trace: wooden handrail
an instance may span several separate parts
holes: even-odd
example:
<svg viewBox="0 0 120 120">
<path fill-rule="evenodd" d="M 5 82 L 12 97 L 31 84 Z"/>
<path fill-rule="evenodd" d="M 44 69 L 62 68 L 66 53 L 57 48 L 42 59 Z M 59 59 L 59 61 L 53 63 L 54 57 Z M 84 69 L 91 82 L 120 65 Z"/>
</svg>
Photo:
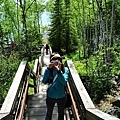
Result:
<svg viewBox="0 0 120 120">
<path fill-rule="evenodd" d="M 24 112 L 25 105 L 27 97 L 28 91 L 28 83 L 30 78 L 30 74 L 31 72 L 30 70 L 27 80 L 28 78 L 25 89 L 23 96 L 23 98 L 21 104 L 20 112 L 18 118 L 18 120 L 23 120 Z"/>
<path fill-rule="evenodd" d="M 25 61 L 21 62 L 21 63 L 16 74 L 14 78 L 11 86 L 6 97 L 4 102 L 0 111 L 0 119 L 5 119 L 6 116 L 8 116 L 7 119 L 9 117 L 10 120 L 12 120 L 12 116 L 10 115 L 12 111 L 13 113 L 16 104 L 15 103 L 16 100 L 18 99 L 19 87 L 21 84 L 22 79 L 25 72 L 26 66 L 27 66 L 27 62 Z"/>
<path fill-rule="evenodd" d="M 79 113 L 78 114 L 76 104 L 73 97 L 72 92 L 70 88 L 69 83 L 67 83 L 67 88 L 71 97 L 72 103 L 72 104 L 76 118 L 78 120 L 80 120 Z"/>
<path fill-rule="evenodd" d="M 37 87 L 35 87 L 37 82 L 38 77 L 36 76 L 38 76 L 40 72 L 39 71 L 40 69 L 39 60 L 36 60 L 34 67 L 34 68 L 33 72 L 28 65 L 27 61 L 22 61 L 20 64 L 16 74 L 14 78 L 11 86 L 6 97 L 4 102 L 0 111 L 0 120 L 11 120 L 16 119 L 14 120 L 18 119 L 18 115 L 19 116 L 19 120 L 22 120 L 24 113 L 23 113 L 25 105 L 25 102 L 28 94 L 28 90 L 29 84 L 28 86 L 29 81 L 28 77 L 29 79 L 32 75 L 32 77 L 34 81 L 34 92 L 37 93 Z M 19 112 L 20 110 L 20 114 Z"/>
<path fill-rule="evenodd" d="M 38 89 L 39 85 L 39 80 L 37 80 L 40 74 L 41 69 L 41 65 L 38 58 L 37 60 L 36 58 L 33 71 L 36 75 L 36 83 L 34 80 L 34 85 L 36 85 L 36 88 L 34 89 L 35 93 L 39 92 L 39 87 Z"/>
<path fill-rule="evenodd" d="M 70 78 L 69 83 L 71 90 L 72 88 L 72 92 L 76 105 L 77 103 L 77 108 L 80 115 L 82 119 L 91 120 L 120 120 L 120 119 L 110 115 L 99 110 L 95 108 L 95 107 L 91 99 L 84 86 L 76 70 L 72 61 L 73 60 L 67 60 L 67 64 L 66 62 L 68 69 L 69 67 L 70 74 Z"/>
</svg>

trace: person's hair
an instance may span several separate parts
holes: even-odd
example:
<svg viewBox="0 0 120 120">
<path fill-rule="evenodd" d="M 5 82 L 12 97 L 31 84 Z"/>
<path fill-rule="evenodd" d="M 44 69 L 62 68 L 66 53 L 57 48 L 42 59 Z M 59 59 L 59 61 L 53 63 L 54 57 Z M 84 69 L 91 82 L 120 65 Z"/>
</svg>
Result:
<svg viewBox="0 0 120 120">
<path fill-rule="evenodd" d="M 53 52 L 50 57 L 50 61 L 51 59 L 55 54 L 60 54 L 57 52 Z"/>
</svg>

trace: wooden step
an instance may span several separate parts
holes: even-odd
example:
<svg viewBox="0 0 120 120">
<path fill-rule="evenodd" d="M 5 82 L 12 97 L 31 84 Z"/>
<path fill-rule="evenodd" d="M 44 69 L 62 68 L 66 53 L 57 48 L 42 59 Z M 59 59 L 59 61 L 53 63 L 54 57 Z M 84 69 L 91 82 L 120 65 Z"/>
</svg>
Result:
<svg viewBox="0 0 120 120">
<path fill-rule="evenodd" d="M 26 116 L 37 116 L 35 115 L 42 116 L 40 115 L 44 116 L 43 115 L 45 116 L 46 112 L 46 106 L 42 106 L 44 107 L 34 108 L 30 108 L 26 110 Z M 57 107 L 54 107 L 53 114 L 55 115 L 59 114 L 57 112 Z"/>
<path fill-rule="evenodd" d="M 28 99 L 27 103 L 27 107 L 25 111 L 25 120 L 45 120 L 46 112 L 46 93 L 48 86 L 49 85 L 45 85 L 41 82 L 43 74 L 44 74 L 44 69 L 45 71 L 46 66 L 44 67 L 42 69 L 42 73 L 41 71 L 42 75 L 41 73 L 39 84 L 40 82 L 39 88 L 39 92 L 38 94 L 30 95 L 29 94 L 27 101 Z M 53 120 L 57 120 L 58 118 L 58 109 L 56 103 L 53 110 L 52 119 Z M 65 110 L 65 119 L 63 120 L 70 120 L 69 117 L 68 112 L 69 111 Z M 47 66 L 48 61 L 46 60 L 46 64 Z M 47 56 L 47 58 L 48 60 L 49 56 Z M 43 58 L 45 59 L 47 59 L 45 58 Z"/>
<path fill-rule="evenodd" d="M 45 120 L 45 116 L 43 115 L 44 116 L 41 115 L 37 116 L 39 115 L 35 116 L 30 116 L 25 118 L 25 120 Z M 53 114 L 52 119 L 53 120 L 57 120 L 58 118 L 58 116 Z"/>
<path fill-rule="evenodd" d="M 46 110 L 46 94 L 42 94 L 38 93 L 40 94 L 31 95 L 28 97 L 27 108 L 25 111 L 25 120 L 45 120 Z M 55 105 L 53 112 L 53 116 L 52 120 L 57 120 L 58 114 L 57 110 L 57 106 Z"/>
<path fill-rule="evenodd" d="M 27 109 L 25 111 L 25 120 L 45 120 L 46 112 L 46 94 L 42 94 L 38 93 L 40 94 L 36 94 L 28 96 Z M 57 120 L 58 118 L 58 109 L 56 103 L 55 106 L 53 110 L 52 119 L 53 120 Z M 67 115 L 67 111 L 65 109 L 65 120 L 69 120 L 68 118 L 70 117 Z"/>
</svg>

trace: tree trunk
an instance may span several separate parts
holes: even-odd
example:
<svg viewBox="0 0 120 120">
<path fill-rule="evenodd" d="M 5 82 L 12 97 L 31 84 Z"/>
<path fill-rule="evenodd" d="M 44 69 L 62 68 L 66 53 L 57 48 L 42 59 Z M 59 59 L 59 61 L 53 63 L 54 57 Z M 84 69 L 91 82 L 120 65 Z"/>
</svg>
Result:
<svg viewBox="0 0 120 120">
<path fill-rule="evenodd" d="M 20 0 L 20 6 L 22 10 L 22 19 L 23 27 L 23 31 L 25 36 L 25 40 L 26 50 L 26 54 L 28 51 L 28 47 L 29 49 L 28 42 L 28 33 L 27 29 L 26 20 L 25 7 L 26 3 L 25 5 L 26 1 L 25 0 Z M 21 2 L 23 1 L 23 3 Z"/>
</svg>

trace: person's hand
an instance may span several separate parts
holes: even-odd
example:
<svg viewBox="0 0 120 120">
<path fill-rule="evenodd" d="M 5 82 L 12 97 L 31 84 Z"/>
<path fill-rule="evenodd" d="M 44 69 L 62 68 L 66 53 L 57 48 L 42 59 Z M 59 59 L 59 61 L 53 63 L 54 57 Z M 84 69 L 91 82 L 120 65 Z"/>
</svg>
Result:
<svg viewBox="0 0 120 120">
<path fill-rule="evenodd" d="M 62 62 L 61 64 L 60 60 L 57 65 L 55 63 L 54 66 L 55 67 L 57 71 L 61 71 Z"/>
</svg>

